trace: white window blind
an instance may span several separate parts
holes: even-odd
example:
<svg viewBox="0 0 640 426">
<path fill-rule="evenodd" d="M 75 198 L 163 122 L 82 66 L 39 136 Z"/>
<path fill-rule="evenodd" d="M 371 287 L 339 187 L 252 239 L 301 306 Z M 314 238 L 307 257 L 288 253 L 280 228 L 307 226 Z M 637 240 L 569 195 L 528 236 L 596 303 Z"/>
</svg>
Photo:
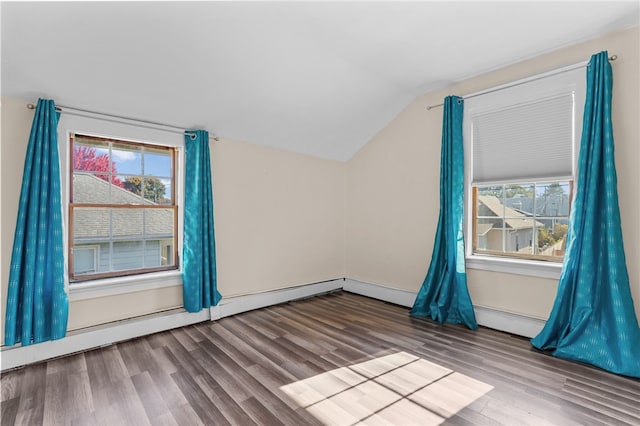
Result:
<svg viewBox="0 0 640 426">
<path fill-rule="evenodd" d="M 549 178 L 565 178 L 573 175 L 574 91 L 567 90 L 566 92 L 529 101 L 505 106 L 489 111 L 479 112 L 471 115 L 472 129 L 473 184 L 519 181 L 523 179 L 534 180 Z"/>
</svg>

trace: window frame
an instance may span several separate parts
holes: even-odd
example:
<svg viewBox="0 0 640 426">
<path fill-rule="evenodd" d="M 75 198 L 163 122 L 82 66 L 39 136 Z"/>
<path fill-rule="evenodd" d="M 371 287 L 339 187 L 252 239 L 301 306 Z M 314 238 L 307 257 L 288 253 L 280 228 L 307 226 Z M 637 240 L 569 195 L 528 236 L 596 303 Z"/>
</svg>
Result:
<svg viewBox="0 0 640 426">
<path fill-rule="evenodd" d="M 74 270 L 74 225 L 73 221 L 75 209 L 89 208 L 106 209 L 127 209 L 144 211 L 154 209 L 171 209 L 173 213 L 173 240 L 177 241 L 177 225 L 178 207 L 176 203 L 175 184 L 177 170 L 176 163 L 176 148 L 146 143 L 125 141 L 120 139 L 93 136 L 77 132 L 69 134 L 69 200 L 67 204 L 69 210 L 68 215 L 69 246 L 67 255 L 69 264 L 69 282 L 73 283 L 103 278 L 110 278 L 179 269 L 179 256 L 176 249 L 173 253 L 173 264 L 163 266 L 102 272 L 95 271 L 94 273 L 76 276 Z M 73 183 L 76 171 L 73 166 L 74 162 L 74 145 L 77 138 L 81 138 L 95 141 L 121 145 L 167 151 L 170 155 L 172 172 L 171 181 L 171 204 L 152 205 L 113 203 L 97 203 L 75 202 L 73 192 L 74 188 Z M 114 242 L 129 241 L 125 239 L 116 241 L 111 237 L 108 242 L 110 249 L 110 255 L 113 256 L 114 252 L 113 248 Z M 142 239 L 143 249 L 143 262 L 146 255 L 144 251 L 146 240 Z M 108 171 L 107 176 L 112 178 L 112 172 Z M 141 191 L 144 195 L 144 188 L 141 183 Z M 111 159 L 108 166 L 111 167 Z M 143 218 L 143 228 L 145 223 Z"/>
<path fill-rule="evenodd" d="M 478 236 L 477 227 L 478 223 L 477 219 L 484 218 L 493 218 L 488 216 L 483 216 L 479 217 L 477 213 L 478 201 L 478 188 L 481 186 L 492 186 L 490 185 L 471 185 L 471 194 L 473 209 L 472 213 L 471 250 L 472 255 L 494 256 L 502 258 L 509 258 L 534 261 L 562 263 L 563 259 L 556 256 L 513 252 L 504 251 L 505 242 L 505 234 L 504 231 L 502 237 L 503 245 L 503 251 L 482 249 L 478 249 Z M 537 246 L 537 232 L 540 228 L 535 225 L 538 219 L 544 220 L 565 219 L 568 221 L 573 201 L 573 194 L 574 180 L 561 180 L 569 185 L 568 202 L 568 211 L 567 216 L 544 216 L 535 214 L 535 199 L 536 201 L 535 188 L 538 185 L 543 185 L 558 182 L 556 181 L 544 181 L 540 180 L 526 183 L 534 186 L 534 211 L 531 217 L 533 223 L 532 230 L 532 247 Z M 503 221 L 503 227 L 506 220 L 515 218 L 504 215 L 502 216 L 495 216 Z M 566 245 L 566 234 L 563 238 L 563 246 Z M 503 202 L 503 207 L 507 207 Z M 501 184 L 505 186 L 510 184 Z"/>
<path fill-rule="evenodd" d="M 472 183 L 473 169 L 473 124 L 471 117 L 474 113 L 492 110 L 496 108 L 554 95 L 560 91 L 570 89 L 574 94 L 573 116 L 572 171 L 571 176 L 548 177 L 543 181 L 571 181 L 571 193 L 569 197 L 570 209 L 573 204 L 577 163 L 582 125 L 582 115 L 586 93 L 586 78 L 583 64 L 578 64 L 531 76 L 466 96 L 463 120 L 463 136 L 465 156 L 464 196 L 465 200 L 464 237 L 466 242 L 465 257 L 467 268 L 473 269 L 537 277 L 559 279 L 562 268 L 562 261 L 549 261 L 538 258 L 532 259 L 522 256 L 495 255 L 474 252 L 476 207 L 473 191 L 476 186 L 489 186 L 495 184 L 514 184 L 536 182 L 541 182 L 544 180 L 523 176 L 509 181 Z"/>
<path fill-rule="evenodd" d="M 177 213 L 174 218 L 176 237 L 174 248 L 178 255 L 177 268 L 139 273 L 114 277 L 98 277 L 76 281 L 70 280 L 72 270 L 69 259 L 69 232 L 64 232 L 65 258 L 65 286 L 69 292 L 70 300 L 77 300 L 136 292 L 156 288 L 162 288 L 182 285 L 182 266 L 180 260 L 182 251 L 184 221 L 182 207 L 184 203 L 184 134 L 173 129 L 161 126 L 141 124 L 134 120 L 106 118 L 100 114 L 66 108 L 59 118 L 58 129 L 58 136 L 61 165 L 62 195 L 62 211 L 65 227 L 69 228 L 69 209 L 71 177 L 70 170 L 72 168 L 70 136 L 75 133 L 101 138 L 112 139 L 126 142 L 147 144 L 175 149 L 175 166 L 173 191 Z"/>
</svg>

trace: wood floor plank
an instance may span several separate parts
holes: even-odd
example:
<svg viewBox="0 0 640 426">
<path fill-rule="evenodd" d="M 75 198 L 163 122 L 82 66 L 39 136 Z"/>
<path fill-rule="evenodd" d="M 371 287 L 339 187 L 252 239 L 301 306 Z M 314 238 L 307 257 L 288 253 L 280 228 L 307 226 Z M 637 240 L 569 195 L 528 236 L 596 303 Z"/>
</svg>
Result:
<svg viewBox="0 0 640 426">
<path fill-rule="evenodd" d="M 164 400 L 162 396 L 163 389 L 159 389 L 155 384 L 149 372 L 146 371 L 131 377 L 132 382 L 140 399 L 150 423 L 154 425 L 159 423 L 168 424 L 177 424 Z"/>
<path fill-rule="evenodd" d="M 18 411 L 20 401 L 20 397 L 15 397 L 15 398 L 3 400 L 0 404 L 0 425 L 7 426 L 16 424 L 16 419 Z"/>
<path fill-rule="evenodd" d="M 222 414 L 211 402 L 204 391 L 198 384 L 193 376 L 177 372 L 170 375 L 181 390 L 190 405 L 203 423 L 208 424 L 230 425 L 230 423 Z"/>
<path fill-rule="evenodd" d="M 3 373 L 0 379 L 1 401 L 13 400 L 14 399 L 19 398 L 22 386 L 22 382 L 24 375 L 24 368 L 5 374 Z"/>
<path fill-rule="evenodd" d="M 34 424 L 39 424 L 43 422 L 46 384 L 46 374 L 47 366 L 43 363 L 39 363 L 24 369 L 24 375 L 21 383 L 20 398 L 15 423 L 27 425 Z"/>
<path fill-rule="evenodd" d="M 428 319 L 411 317 L 407 308 L 344 292 L 333 293 L 270 307 L 139 338 L 4 373 L 2 379 L 1 425 L 270 425 L 373 424 L 409 425 L 416 424 L 477 425 L 557 425 L 561 426 L 640 425 L 640 380 L 614 375 L 597 368 L 549 356 L 532 348 L 528 339 L 481 327 L 473 332 L 459 325 L 437 324 Z"/>
</svg>

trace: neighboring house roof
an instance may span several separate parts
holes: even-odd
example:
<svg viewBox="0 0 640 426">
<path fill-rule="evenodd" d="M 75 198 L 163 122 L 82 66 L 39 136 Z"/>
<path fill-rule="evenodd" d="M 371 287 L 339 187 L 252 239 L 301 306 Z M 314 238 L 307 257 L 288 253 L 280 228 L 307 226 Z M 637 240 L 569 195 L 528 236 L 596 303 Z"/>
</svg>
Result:
<svg viewBox="0 0 640 426">
<path fill-rule="evenodd" d="M 110 239 L 109 230 L 112 223 L 113 239 L 128 240 L 139 240 L 143 238 L 150 239 L 171 238 L 173 234 L 174 219 L 172 209 L 108 209 L 92 207 L 74 209 L 73 219 L 74 237 L 76 242 L 91 242 L 106 241 Z M 73 175 L 74 202 L 91 203 L 103 203 L 108 200 L 110 192 L 112 202 L 119 204 L 148 205 L 158 205 L 89 173 L 77 173 Z"/>
<path fill-rule="evenodd" d="M 504 206 L 496 196 L 480 195 L 478 197 L 479 202 L 489 209 L 493 216 L 500 217 L 504 215 L 507 228 L 510 228 L 515 230 L 531 228 L 533 227 L 534 221 L 532 218 L 527 216 L 523 213 L 509 207 Z M 535 221 L 536 227 L 544 227 L 544 224 L 538 221 Z M 501 226 L 496 226 L 493 224 L 496 228 L 501 228 Z"/>
<path fill-rule="evenodd" d="M 478 236 L 483 236 L 489 232 L 493 227 L 493 224 L 489 223 L 481 223 L 476 225 L 476 232 Z"/>
</svg>

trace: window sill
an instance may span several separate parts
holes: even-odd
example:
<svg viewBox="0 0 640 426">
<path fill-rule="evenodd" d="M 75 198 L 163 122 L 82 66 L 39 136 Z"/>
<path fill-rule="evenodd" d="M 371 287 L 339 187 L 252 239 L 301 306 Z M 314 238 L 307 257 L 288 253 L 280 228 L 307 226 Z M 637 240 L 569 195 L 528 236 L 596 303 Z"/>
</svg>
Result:
<svg viewBox="0 0 640 426">
<path fill-rule="evenodd" d="M 182 271 L 174 270 L 122 277 L 99 279 L 83 282 L 69 284 L 69 300 L 73 301 L 118 295 L 129 293 L 182 285 Z"/>
<path fill-rule="evenodd" d="M 466 265 L 468 269 L 472 269 L 489 271 L 544 278 L 559 280 L 562 269 L 562 264 L 551 262 L 500 258 L 489 256 L 473 255 L 466 257 Z"/>
</svg>

